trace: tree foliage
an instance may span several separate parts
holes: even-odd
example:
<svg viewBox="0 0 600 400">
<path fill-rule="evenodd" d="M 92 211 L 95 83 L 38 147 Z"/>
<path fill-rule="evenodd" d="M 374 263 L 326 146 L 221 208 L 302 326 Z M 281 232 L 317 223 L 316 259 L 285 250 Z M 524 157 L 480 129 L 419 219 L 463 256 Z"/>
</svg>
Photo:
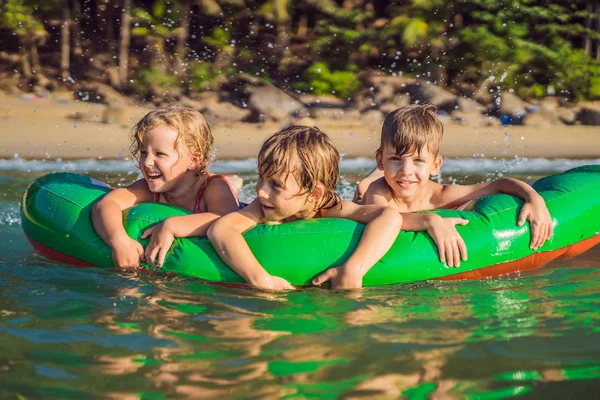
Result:
<svg viewBox="0 0 600 400">
<path fill-rule="evenodd" d="M 600 25 L 591 0 L 410 0 L 130 0 L 70 0 L 69 4 L 75 4 L 70 17 L 79 23 L 83 44 L 90 59 L 104 53 L 109 61 L 118 56 L 115 44 L 119 39 L 122 7 L 131 3 L 133 19 L 130 27 L 132 34 L 128 74 L 144 84 L 155 79 L 158 85 L 185 85 L 195 91 L 213 88 L 223 75 L 249 74 L 275 83 L 285 88 L 317 93 L 331 93 L 344 99 L 359 89 L 361 72 L 374 69 L 389 74 L 402 74 L 426 79 L 457 90 L 465 85 L 476 87 L 493 75 L 500 89 L 512 89 L 524 97 L 541 97 L 552 88 L 566 97 L 578 100 L 600 98 L 600 67 L 595 53 L 600 51 Z M 68 0 L 7 0 L 0 3 L 0 35 L 22 37 L 48 33 L 53 39 L 39 49 L 41 53 L 56 51 L 60 8 Z M 186 73 L 186 79 L 172 78 L 173 73 Z M 186 68 L 173 70 L 184 61 Z"/>
</svg>

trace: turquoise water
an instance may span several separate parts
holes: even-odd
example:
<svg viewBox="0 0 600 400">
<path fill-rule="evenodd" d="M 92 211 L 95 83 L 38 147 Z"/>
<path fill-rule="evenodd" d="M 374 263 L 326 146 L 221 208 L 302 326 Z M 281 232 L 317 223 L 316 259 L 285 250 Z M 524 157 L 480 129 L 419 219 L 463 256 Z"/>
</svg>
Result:
<svg viewBox="0 0 600 400">
<path fill-rule="evenodd" d="M 0 398 L 130 398 L 135 399 L 194 398 L 416 398 L 598 398 L 600 386 L 600 246 L 572 260 L 560 260 L 525 275 L 481 281 L 433 282 L 372 288 L 350 293 L 316 289 L 274 294 L 204 284 L 200 281 L 142 273 L 120 273 L 97 268 L 78 268 L 52 263 L 34 254 L 20 228 L 19 200 L 28 184 L 48 169 L 20 167 L 0 170 L 0 382 Z M 115 185 L 130 183 L 137 175 L 125 168 L 112 168 L 109 163 L 95 163 L 91 175 Z M 466 168 L 445 176 L 445 180 L 470 183 L 490 176 Z M 350 195 L 358 170 L 346 170 L 340 190 L 346 198 Z M 255 178 L 251 172 L 244 172 L 248 182 L 242 191 L 242 198 L 251 198 Z M 546 173 L 543 168 L 512 175 L 531 181 Z M 549 172 L 561 167 L 547 166 Z"/>
</svg>

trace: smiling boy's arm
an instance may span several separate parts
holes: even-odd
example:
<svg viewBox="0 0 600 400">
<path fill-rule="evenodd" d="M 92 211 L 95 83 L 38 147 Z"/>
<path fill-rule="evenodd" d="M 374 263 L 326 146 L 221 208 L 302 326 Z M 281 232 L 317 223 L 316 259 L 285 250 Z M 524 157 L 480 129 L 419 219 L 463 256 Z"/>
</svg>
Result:
<svg viewBox="0 0 600 400">
<path fill-rule="evenodd" d="M 354 252 L 342 266 L 329 269 L 313 280 L 313 284 L 319 285 L 331 279 L 332 288 L 349 289 L 362 287 L 362 278 L 387 252 L 391 247 L 400 231 L 403 220 L 401 215 L 391 208 L 371 205 L 359 205 L 343 200 L 341 206 L 322 211 L 324 217 L 330 217 L 350 219 L 366 225 L 364 232 Z"/>
<path fill-rule="evenodd" d="M 242 234 L 244 232 L 260 223 L 264 218 L 259 200 L 254 200 L 250 205 L 242 210 L 225 215 L 212 224 L 208 231 L 208 237 L 217 253 L 225 263 L 251 285 L 262 289 L 275 290 L 293 289 L 290 283 L 283 279 L 269 274 L 260 264 L 250 249 Z"/>
<path fill-rule="evenodd" d="M 472 185 L 446 185 L 442 191 L 439 208 L 455 208 L 469 201 L 483 196 L 500 193 L 508 194 L 516 196 L 525 201 L 518 218 L 517 223 L 520 227 L 529 219 L 531 227 L 531 236 L 530 247 L 535 250 L 553 235 L 553 228 L 552 219 L 543 198 L 528 184 L 519 180 L 511 178 L 504 178 L 495 181 Z"/>
</svg>

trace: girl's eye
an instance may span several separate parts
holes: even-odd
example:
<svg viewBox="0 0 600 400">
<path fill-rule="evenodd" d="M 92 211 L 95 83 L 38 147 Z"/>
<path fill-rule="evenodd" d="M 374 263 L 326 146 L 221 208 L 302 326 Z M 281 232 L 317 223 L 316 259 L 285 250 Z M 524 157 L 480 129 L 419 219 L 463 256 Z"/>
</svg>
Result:
<svg viewBox="0 0 600 400">
<path fill-rule="evenodd" d="M 422 159 L 416 159 L 415 162 L 424 162 L 424 160 Z"/>
<path fill-rule="evenodd" d="M 164 156 L 166 156 L 166 153 L 161 152 L 157 152 L 157 154 L 159 157 Z"/>
<path fill-rule="evenodd" d="M 147 151 L 140 151 L 140 155 L 145 156 L 147 155 Z"/>
</svg>

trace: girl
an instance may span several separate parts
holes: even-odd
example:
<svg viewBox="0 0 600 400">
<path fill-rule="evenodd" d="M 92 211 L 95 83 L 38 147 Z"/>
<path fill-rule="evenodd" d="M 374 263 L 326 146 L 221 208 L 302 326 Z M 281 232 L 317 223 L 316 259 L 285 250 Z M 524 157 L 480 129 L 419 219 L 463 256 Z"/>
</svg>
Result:
<svg viewBox="0 0 600 400">
<path fill-rule="evenodd" d="M 354 252 L 342 266 L 330 269 L 313 280 L 313 284 L 318 285 L 330 280 L 333 288 L 358 288 L 362 286 L 362 277 L 392 246 L 401 228 L 408 230 L 433 230 L 439 235 L 455 232 L 454 224 L 467 221 L 456 218 L 443 219 L 436 215 L 401 214 L 387 207 L 358 205 L 341 199 L 335 191 L 338 178 L 339 154 L 328 136 L 315 127 L 290 126 L 278 132 L 266 140 L 261 149 L 258 158 L 259 180 L 257 184 L 257 199 L 245 208 L 222 217 L 209 228 L 208 237 L 220 257 L 249 283 L 259 288 L 272 290 L 291 289 L 290 283 L 279 277 L 269 275 L 257 261 L 241 234 L 260 223 L 277 223 L 305 219 L 327 217 L 351 219 L 367 225 L 362 237 Z"/>
<path fill-rule="evenodd" d="M 111 247 L 113 260 L 116 267 L 137 266 L 141 260 L 153 264 L 156 258 L 161 265 L 174 237 L 204 236 L 211 223 L 221 216 L 239 208 L 237 198 L 224 177 L 210 173 L 206 169 L 212 152 L 214 140 L 209 126 L 201 114 L 194 109 L 175 104 L 150 111 L 133 127 L 131 154 L 138 162 L 143 178 L 128 186 L 111 191 L 95 204 L 92 215 L 94 227 L 101 238 Z M 127 235 L 122 222 L 122 211 L 142 202 L 159 202 L 175 205 L 191 211 L 194 215 L 170 218 L 144 232 L 142 238 L 153 235 L 145 253 L 141 244 Z"/>
</svg>

